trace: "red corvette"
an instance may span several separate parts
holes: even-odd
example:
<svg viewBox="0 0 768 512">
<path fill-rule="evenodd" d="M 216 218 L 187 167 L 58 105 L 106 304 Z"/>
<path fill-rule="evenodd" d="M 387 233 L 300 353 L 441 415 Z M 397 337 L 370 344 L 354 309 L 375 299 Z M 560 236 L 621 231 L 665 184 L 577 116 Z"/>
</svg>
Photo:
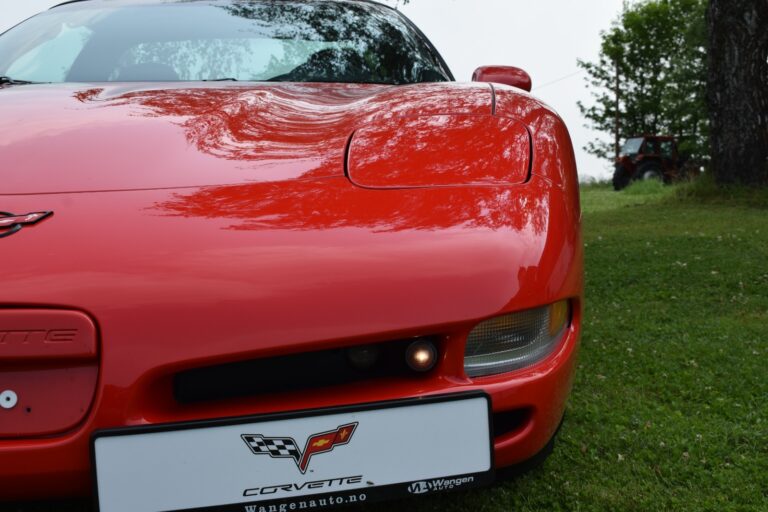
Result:
<svg viewBox="0 0 768 512">
<path fill-rule="evenodd" d="M 571 140 L 558 114 L 527 93 L 531 79 L 517 68 L 480 67 L 472 83 L 456 84 L 444 61 L 419 30 L 394 9 L 363 0 L 86 0 L 64 3 L 0 35 L 0 252 L 4 269 L 0 289 L 0 500 L 30 500 L 93 495 L 101 511 L 216 510 L 303 510 L 469 488 L 491 482 L 495 470 L 542 459 L 551 449 L 572 383 L 582 312 L 582 257 L 578 187 Z"/>
</svg>

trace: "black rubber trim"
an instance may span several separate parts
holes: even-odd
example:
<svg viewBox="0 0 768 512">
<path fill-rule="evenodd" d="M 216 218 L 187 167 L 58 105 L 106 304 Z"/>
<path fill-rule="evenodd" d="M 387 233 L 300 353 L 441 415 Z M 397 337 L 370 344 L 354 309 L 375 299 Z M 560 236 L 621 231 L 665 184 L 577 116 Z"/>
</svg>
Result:
<svg viewBox="0 0 768 512">
<path fill-rule="evenodd" d="M 497 110 L 497 97 L 496 90 L 493 84 L 492 83 L 488 83 L 491 89 L 492 99 L 492 116 L 496 116 Z"/>
</svg>

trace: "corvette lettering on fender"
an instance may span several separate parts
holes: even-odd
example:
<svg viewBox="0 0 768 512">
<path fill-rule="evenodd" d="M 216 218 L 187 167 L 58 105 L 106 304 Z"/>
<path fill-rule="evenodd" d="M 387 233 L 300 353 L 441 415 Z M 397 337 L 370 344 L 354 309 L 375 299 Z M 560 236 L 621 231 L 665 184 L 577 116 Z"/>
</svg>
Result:
<svg viewBox="0 0 768 512">
<path fill-rule="evenodd" d="M 337 446 L 348 445 L 359 423 L 343 425 L 332 431 L 316 434 L 309 437 L 303 452 L 293 438 L 267 438 L 259 434 L 247 434 L 241 436 L 254 455 L 268 455 L 272 458 L 288 458 L 293 459 L 302 474 L 306 473 L 311 458 L 315 455 L 330 452 Z"/>
<path fill-rule="evenodd" d="M 13 342 L 26 345 L 31 343 L 44 344 L 54 344 L 71 343 L 78 337 L 78 329 L 56 329 L 54 330 L 0 330 L 0 345 L 9 344 Z"/>
</svg>

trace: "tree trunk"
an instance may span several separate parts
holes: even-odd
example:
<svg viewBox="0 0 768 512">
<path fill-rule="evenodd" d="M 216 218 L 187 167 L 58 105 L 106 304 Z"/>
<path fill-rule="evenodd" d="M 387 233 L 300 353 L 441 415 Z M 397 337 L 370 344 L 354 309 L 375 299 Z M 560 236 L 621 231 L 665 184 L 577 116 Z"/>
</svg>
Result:
<svg viewBox="0 0 768 512">
<path fill-rule="evenodd" d="M 768 0 L 710 0 L 707 18 L 709 41 L 708 99 L 711 123 L 711 144 L 712 166 L 717 182 L 721 184 L 738 184 L 756 186 L 768 184 Z"/>
</svg>

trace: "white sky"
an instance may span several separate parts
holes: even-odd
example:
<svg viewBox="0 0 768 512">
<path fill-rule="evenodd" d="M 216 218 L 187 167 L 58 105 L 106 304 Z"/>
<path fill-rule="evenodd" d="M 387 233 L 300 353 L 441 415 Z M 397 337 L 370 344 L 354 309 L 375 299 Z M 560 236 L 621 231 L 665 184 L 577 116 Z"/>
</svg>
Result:
<svg viewBox="0 0 768 512">
<path fill-rule="evenodd" d="M 569 127 L 574 143 L 581 177 L 609 177 L 610 171 L 608 163 L 597 159 L 583 151 L 583 146 L 597 135 L 583 126 L 584 122 L 576 105 L 578 100 L 590 103 L 590 95 L 585 85 L 583 73 L 578 73 L 576 59 L 596 60 L 600 45 L 599 32 L 608 28 L 622 8 L 623 0 L 412 0 L 410 4 L 401 8 L 428 36 L 446 60 L 458 81 L 469 81 L 476 66 L 501 64 L 521 67 L 531 74 L 534 84 L 534 93 L 558 111 Z M 24 19 L 63 1 L 59 0 L 0 0 L 0 33 Z M 393 5 L 398 1 L 390 0 Z"/>
</svg>

